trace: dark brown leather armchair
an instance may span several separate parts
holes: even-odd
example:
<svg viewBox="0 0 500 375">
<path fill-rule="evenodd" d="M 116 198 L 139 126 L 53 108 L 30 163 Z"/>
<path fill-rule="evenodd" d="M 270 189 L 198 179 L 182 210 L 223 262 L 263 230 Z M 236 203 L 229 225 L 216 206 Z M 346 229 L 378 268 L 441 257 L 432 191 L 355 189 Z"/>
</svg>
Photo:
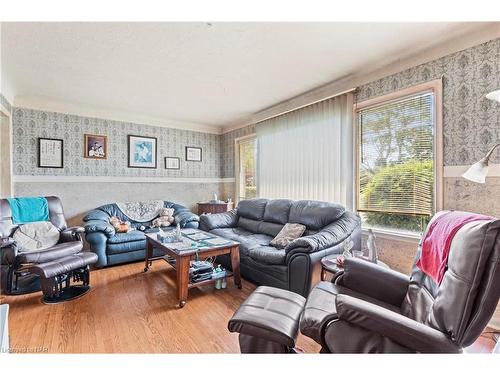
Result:
<svg viewBox="0 0 500 375">
<path fill-rule="evenodd" d="M 59 243 L 50 248 L 38 251 L 23 252 L 11 238 L 18 226 L 12 222 L 12 215 L 9 203 L 6 199 L 0 199 L 0 235 L 2 240 L 0 252 L 1 266 L 0 272 L 1 276 L 1 287 L 2 293 L 9 294 L 21 294 L 28 293 L 40 290 L 39 276 L 32 272 L 32 266 L 38 264 L 45 264 L 49 265 L 50 262 L 81 253 L 83 246 L 81 235 L 84 231 L 84 227 L 74 227 L 68 228 L 64 214 L 61 200 L 57 197 L 51 196 L 46 198 L 48 203 L 49 217 L 50 222 L 60 230 L 60 236 Z"/>
<path fill-rule="evenodd" d="M 456 234 L 452 242 L 448 259 L 448 267 L 440 286 L 415 266 L 410 277 L 360 259 L 346 259 L 344 274 L 333 283 L 321 282 L 312 289 L 307 299 L 302 302 L 278 289 L 257 289 L 234 315 L 229 324 L 230 332 L 240 332 L 240 347 L 247 352 L 266 352 L 276 344 L 283 351 L 291 351 L 299 329 L 292 322 L 299 322 L 300 331 L 322 345 L 322 352 L 341 353 L 457 353 L 474 342 L 479 337 L 491 318 L 499 301 L 500 291 L 500 219 L 486 221 L 477 221 L 465 225 Z M 262 304 L 258 301 L 263 294 L 272 300 Z M 278 316 L 288 316 L 286 321 Z M 419 259 L 420 247 L 415 258 Z M 282 337 L 279 342 L 273 337 Z"/>
</svg>

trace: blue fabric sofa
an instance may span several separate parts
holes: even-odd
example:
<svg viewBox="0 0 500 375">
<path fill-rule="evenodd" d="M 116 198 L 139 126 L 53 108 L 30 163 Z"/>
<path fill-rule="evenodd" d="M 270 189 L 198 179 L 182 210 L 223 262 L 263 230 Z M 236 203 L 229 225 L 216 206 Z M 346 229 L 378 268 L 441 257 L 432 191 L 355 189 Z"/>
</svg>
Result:
<svg viewBox="0 0 500 375">
<path fill-rule="evenodd" d="M 149 227 L 154 218 L 148 221 L 136 221 L 122 211 L 119 204 L 114 203 L 101 206 L 91 211 L 83 218 L 85 229 L 85 238 L 90 246 L 90 250 L 98 255 L 97 267 L 103 267 L 123 263 L 141 260 L 145 259 L 145 249 L 146 245 L 145 232 L 138 230 L 133 230 L 127 233 L 117 233 L 109 221 L 112 216 L 118 217 L 121 221 L 130 221 L 132 229 L 138 228 L 142 225 Z M 167 201 L 163 201 L 163 207 L 169 208 L 173 208 L 175 221 L 170 228 L 175 228 L 178 222 L 182 228 L 198 228 L 199 221 L 199 217 L 190 211 L 184 206 Z M 131 202 L 140 204 L 143 202 Z"/>
</svg>

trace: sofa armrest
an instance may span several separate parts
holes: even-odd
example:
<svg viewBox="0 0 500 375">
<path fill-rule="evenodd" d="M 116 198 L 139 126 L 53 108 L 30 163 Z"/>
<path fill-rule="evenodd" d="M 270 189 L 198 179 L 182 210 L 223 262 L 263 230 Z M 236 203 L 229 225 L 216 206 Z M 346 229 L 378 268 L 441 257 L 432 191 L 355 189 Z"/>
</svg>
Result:
<svg viewBox="0 0 500 375">
<path fill-rule="evenodd" d="M 232 211 L 222 213 L 206 215 L 202 215 L 200 218 L 200 229 L 205 230 L 203 231 L 208 231 L 219 228 L 229 228 L 237 226 L 238 217 L 235 209 L 231 210 Z"/>
<path fill-rule="evenodd" d="M 293 241 L 285 247 L 286 253 L 298 248 L 306 249 L 303 252 L 314 252 L 333 247 L 348 238 L 355 230 L 360 228 L 361 222 L 359 216 L 351 212 L 346 212 L 339 219 L 323 228 L 322 230 L 312 235 L 301 237 Z"/>
<path fill-rule="evenodd" d="M 344 273 L 341 280 L 341 285 L 353 290 L 398 307 L 401 305 L 406 295 L 409 284 L 409 277 L 401 273 L 362 259 L 350 258 L 346 258 L 344 265 Z"/>
<path fill-rule="evenodd" d="M 99 209 L 95 209 L 90 211 L 83 217 L 83 222 L 85 222 L 97 220 L 101 220 L 107 222 L 108 222 L 111 217 L 108 213 Z"/>
<path fill-rule="evenodd" d="M 190 223 L 194 223 L 198 224 L 199 220 L 199 216 L 186 209 L 175 214 L 174 216 L 175 224 L 179 223 L 181 228 L 187 227 L 186 226 Z M 193 227 L 192 225 L 189 227 Z"/>
<path fill-rule="evenodd" d="M 108 222 L 103 220 L 90 220 L 85 223 L 85 233 L 87 234 L 95 232 L 99 232 L 103 233 L 108 237 L 114 236 L 116 232 L 114 227 Z"/>
<path fill-rule="evenodd" d="M 339 319 L 364 328 L 364 329 L 375 332 L 392 340 L 399 344 L 418 352 L 425 353 L 440 353 L 459 352 L 459 348 L 442 332 L 397 313 L 389 310 L 382 307 L 348 295 L 339 294 L 336 298 L 336 308 Z"/>
<path fill-rule="evenodd" d="M 82 241 L 82 239 L 81 235 L 85 232 L 85 228 L 80 226 L 73 226 L 75 227 L 70 227 L 65 229 L 61 231 L 60 236 L 60 242 L 81 241 Z"/>
</svg>

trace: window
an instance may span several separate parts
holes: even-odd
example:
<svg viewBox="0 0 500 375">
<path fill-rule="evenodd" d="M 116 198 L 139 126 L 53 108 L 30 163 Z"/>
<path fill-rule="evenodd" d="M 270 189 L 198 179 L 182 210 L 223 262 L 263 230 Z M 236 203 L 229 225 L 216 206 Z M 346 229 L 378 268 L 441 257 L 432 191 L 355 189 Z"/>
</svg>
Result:
<svg viewBox="0 0 500 375">
<path fill-rule="evenodd" d="M 419 232 L 423 231 L 433 213 L 440 208 L 442 155 L 441 148 L 441 81 L 434 81 L 429 83 L 383 97 L 359 103 L 356 107 L 358 135 L 357 170 L 357 192 L 356 201 L 357 209 L 363 217 L 364 224 L 370 227 L 380 227 L 400 231 Z"/>
<path fill-rule="evenodd" d="M 256 172 L 257 158 L 257 140 L 254 134 L 251 136 L 243 137 L 236 140 L 236 188 L 238 201 L 244 199 L 249 199 L 257 197 L 257 176 Z"/>
</svg>

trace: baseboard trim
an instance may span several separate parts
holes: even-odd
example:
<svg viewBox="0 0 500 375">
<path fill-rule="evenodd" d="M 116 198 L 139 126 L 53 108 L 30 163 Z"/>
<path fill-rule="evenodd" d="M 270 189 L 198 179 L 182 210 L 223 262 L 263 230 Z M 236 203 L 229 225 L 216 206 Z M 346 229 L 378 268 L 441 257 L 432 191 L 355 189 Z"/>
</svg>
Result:
<svg viewBox="0 0 500 375">
<path fill-rule="evenodd" d="M 26 182 L 24 183 L 55 182 L 102 183 L 234 183 L 236 178 L 229 178 L 193 177 L 158 177 L 154 176 L 136 177 L 101 176 L 50 176 L 18 175 L 13 175 L 13 183 Z"/>
</svg>

